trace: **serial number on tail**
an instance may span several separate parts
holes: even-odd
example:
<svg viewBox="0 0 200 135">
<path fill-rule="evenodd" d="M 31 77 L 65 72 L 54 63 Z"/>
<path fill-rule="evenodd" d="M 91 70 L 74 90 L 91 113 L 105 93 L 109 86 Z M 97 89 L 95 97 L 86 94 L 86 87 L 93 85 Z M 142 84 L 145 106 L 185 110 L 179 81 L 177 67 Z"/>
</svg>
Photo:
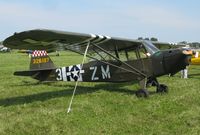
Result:
<svg viewBox="0 0 200 135">
<path fill-rule="evenodd" d="M 33 64 L 38 64 L 45 63 L 49 62 L 49 58 L 36 58 L 34 59 L 33 60 Z"/>
</svg>

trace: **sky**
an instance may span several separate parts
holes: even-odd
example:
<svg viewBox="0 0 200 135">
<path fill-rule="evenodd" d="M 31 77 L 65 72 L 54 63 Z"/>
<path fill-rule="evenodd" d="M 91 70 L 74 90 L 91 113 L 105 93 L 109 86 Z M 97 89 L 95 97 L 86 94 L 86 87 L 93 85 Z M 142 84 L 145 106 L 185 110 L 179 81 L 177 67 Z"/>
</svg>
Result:
<svg viewBox="0 0 200 135">
<path fill-rule="evenodd" d="M 113 37 L 119 37 L 123 38 L 136 39 L 139 37 L 155 37 L 164 42 L 178 42 L 182 41 L 193 42 L 200 42 L 200 0 L 0 0 L 0 41 L 1 41 L 17 32 L 34 29 L 49 29 L 67 31 L 72 32 L 101 34 Z"/>
</svg>

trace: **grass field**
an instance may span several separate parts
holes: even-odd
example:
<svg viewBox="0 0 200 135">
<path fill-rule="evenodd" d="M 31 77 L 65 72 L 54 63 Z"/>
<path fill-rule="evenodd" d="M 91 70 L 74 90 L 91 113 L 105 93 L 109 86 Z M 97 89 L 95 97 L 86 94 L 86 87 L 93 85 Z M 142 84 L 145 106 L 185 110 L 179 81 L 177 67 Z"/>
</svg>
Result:
<svg viewBox="0 0 200 135">
<path fill-rule="evenodd" d="M 29 68 L 29 58 L 24 54 L 11 53 L 5 54 L 0 53 L 0 135 L 7 135 L 11 134 L 22 135 L 42 135 L 47 134 L 58 135 L 62 134 L 66 135 L 83 134 L 105 134 L 124 135 L 128 134 L 135 135 L 143 134 L 150 135 L 167 135 L 176 134 L 181 135 L 185 134 L 190 135 L 200 135 L 200 76 L 195 76 L 188 79 L 180 79 L 179 74 L 170 78 L 166 76 L 159 78 L 159 82 L 169 85 L 169 94 L 154 94 L 155 88 L 150 88 L 151 92 L 152 93 L 148 99 L 138 98 L 133 93 L 140 87 L 136 84 L 128 83 L 119 84 L 105 83 L 79 83 L 74 101 L 72 105 L 72 112 L 68 114 L 66 112 L 71 98 L 75 83 L 55 82 L 57 83 L 46 83 L 38 84 L 38 82 L 30 78 L 13 76 L 13 72 L 17 70 L 24 70 Z M 52 59 L 57 66 L 66 66 L 72 64 L 77 64 L 81 62 L 82 57 L 73 53 L 65 53 L 63 51 L 60 57 L 53 56 L 55 54 L 50 54 Z M 200 73 L 200 67 L 191 65 L 189 73 Z"/>
</svg>

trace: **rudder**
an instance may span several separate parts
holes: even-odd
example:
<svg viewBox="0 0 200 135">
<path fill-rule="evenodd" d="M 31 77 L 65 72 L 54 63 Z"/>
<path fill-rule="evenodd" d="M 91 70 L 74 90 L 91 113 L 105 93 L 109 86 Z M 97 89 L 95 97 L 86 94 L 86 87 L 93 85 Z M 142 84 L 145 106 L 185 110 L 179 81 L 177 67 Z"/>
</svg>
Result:
<svg viewBox="0 0 200 135">
<path fill-rule="evenodd" d="M 37 50 L 33 51 L 33 52 L 31 56 L 30 68 L 31 72 L 33 70 L 38 70 L 51 69 L 55 69 L 55 65 L 54 64 L 50 58 L 45 50 Z"/>
</svg>

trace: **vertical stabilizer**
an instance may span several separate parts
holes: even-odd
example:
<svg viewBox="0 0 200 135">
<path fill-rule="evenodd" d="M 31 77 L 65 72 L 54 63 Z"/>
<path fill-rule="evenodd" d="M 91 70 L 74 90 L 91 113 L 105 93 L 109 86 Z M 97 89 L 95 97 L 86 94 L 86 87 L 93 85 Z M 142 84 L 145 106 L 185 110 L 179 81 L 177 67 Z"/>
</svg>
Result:
<svg viewBox="0 0 200 135">
<path fill-rule="evenodd" d="M 30 69 L 31 70 L 39 70 L 50 69 L 54 69 L 55 67 L 52 61 L 45 50 L 36 50 L 34 51 L 33 52 L 31 56 Z"/>
</svg>

